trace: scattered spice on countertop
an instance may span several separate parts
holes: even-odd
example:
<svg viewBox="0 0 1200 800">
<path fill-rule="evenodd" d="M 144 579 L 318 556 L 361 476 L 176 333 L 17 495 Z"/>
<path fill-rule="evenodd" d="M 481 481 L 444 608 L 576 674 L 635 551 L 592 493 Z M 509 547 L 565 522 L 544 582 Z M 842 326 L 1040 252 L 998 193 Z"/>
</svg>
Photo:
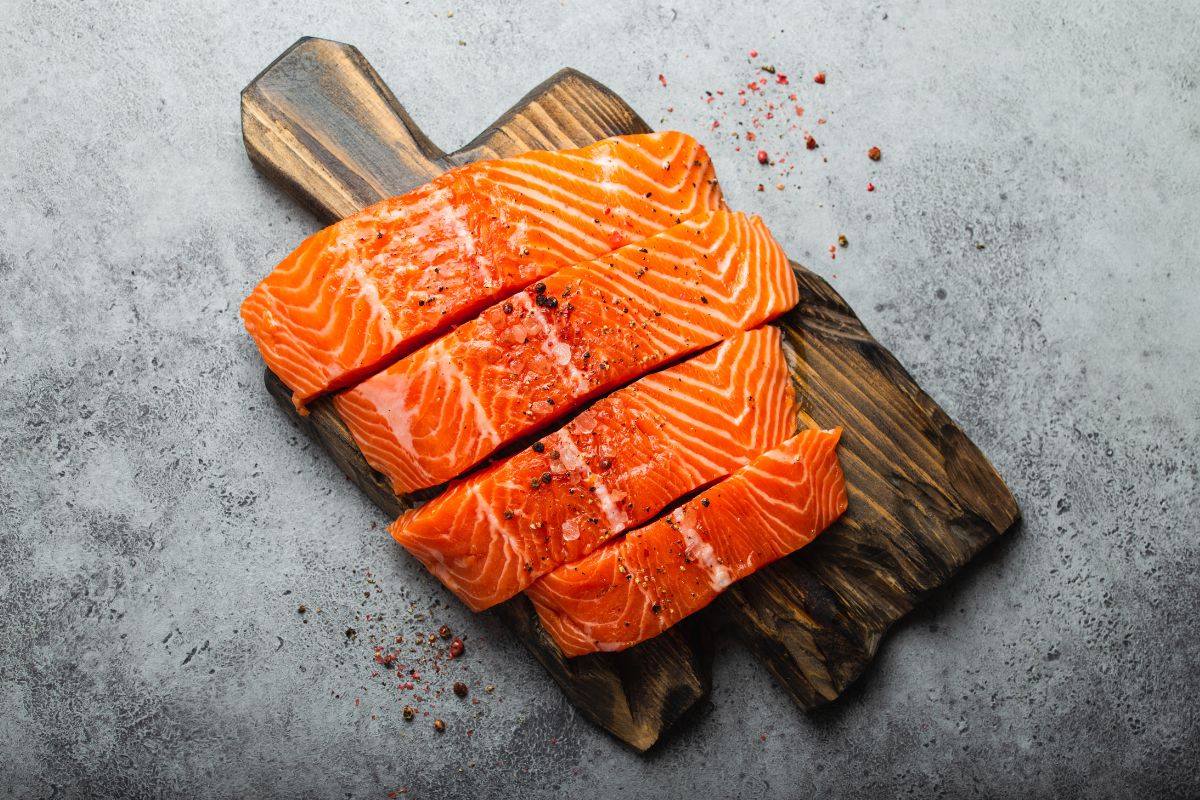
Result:
<svg viewBox="0 0 1200 800">
<path fill-rule="evenodd" d="M 821 71 L 815 74 L 813 79 L 815 83 L 824 85 L 826 82 L 826 76 L 825 72 Z"/>
<path fill-rule="evenodd" d="M 880 148 L 876 146 L 872 146 L 868 151 L 868 157 L 873 161 L 879 161 L 881 157 L 881 152 Z"/>
<path fill-rule="evenodd" d="M 492 703 L 503 701 L 494 692 L 494 685 L 481 679 L 478 660 L 465 658 L 464 636 L 453 632 L 451 626 L 436 619 L 444 602 L 438 599 L 423 607 L 409 597 L 405 586 L 385 594 L 382 578 L 370 570 L 352 569 L 348 586 L 351 601 L 318 618 L 321 609 L 310 602 L 304 604 L 303 623 L 311 622 L 327 637 L 338 636 L 352 656 L 356 651 L 364 654 L 368 680 L 354 687 L 329 691 L 334 700 L 350 699 L 372 719 L 398 713 L 407 722 L 419 717 L 441 720 L 440 733 L 450 726 L 459 737 L 464 730 L 478 728 Z"/>
<path fill-rule="evenodd" d="M 844 248 L 848 247 L 848 241 L 847 237 L 843 234 L 839 234 L 838 239 L 838 243 L 840 247 Z"/>
</svg>

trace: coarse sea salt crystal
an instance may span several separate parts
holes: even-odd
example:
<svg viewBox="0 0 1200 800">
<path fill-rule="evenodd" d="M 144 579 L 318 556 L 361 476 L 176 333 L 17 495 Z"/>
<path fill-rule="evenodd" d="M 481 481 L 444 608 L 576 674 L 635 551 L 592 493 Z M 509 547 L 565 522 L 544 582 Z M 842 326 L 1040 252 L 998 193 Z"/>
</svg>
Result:
<svg viewBox="0 0 1200 800">
<path fill-rule="evenodd" d="M 561 536 L 564 541 L 573 541 L 579 538 L 580 534 L 580 517 L 577 516 L 564 521 L 561 526 Z"/>
</svg>

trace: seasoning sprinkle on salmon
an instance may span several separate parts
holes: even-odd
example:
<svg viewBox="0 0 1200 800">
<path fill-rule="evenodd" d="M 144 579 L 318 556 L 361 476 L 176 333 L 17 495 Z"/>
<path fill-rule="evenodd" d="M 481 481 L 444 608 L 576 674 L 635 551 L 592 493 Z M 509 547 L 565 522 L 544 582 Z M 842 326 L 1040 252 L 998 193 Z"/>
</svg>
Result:
<svg viewBox="0 0 1200 800">
<path fill-rule="evenodd" d="M 578 150 L 534 152 L 503 160 L 479 162 L 458 168 L 407 194 L 378 203 L 311 236 L 273 270 L 244 301 L 240 312 L 267 365 L 291 389 L 298 409 L 316 396 L 356 383 L 473 316 L 499 298 L 561 268 L 589 259 L 668 228 L 683 217 L 724 207 L 709 158 L 695 139 L 675 131 L 612 138 Z"/>
<path fill-rule="evenodd" d="M 335 398 L 335 405 L 368 462 L 390 479 L 396 492 L 407 493 L 452 479 L 507 444 L 554 422 L 577 406 L 658 367 L 770 320 L 798 302 L 797 283 L 785 256 L 760 219 L 723 211 L 696 216 L 640 243 L 546 276 L 544 296 L 560 298 L 554 309 L 537 305 L 535 292 L 530 289 L 508 298 L 515 310 L 509 315 L 496 305 L 449 334 Z"/>
<path fill-rule="evenodd" d="M 547 574 L 527 590 L 542 624 L 567 656 L 622 650 L 654 636 L 708 604 L 729 585 L 807 544 L 847 509 L 844 481 L 835 450 L 841 428 L 831 431 L 807 429 L 658 520 L 609 543 L 580 560 Z"/>
<path fill-rule="evenodd" d="M 793 435 L 798 407 L 777 329 L 768 327 L 743 333 L 687 361 L 648 376 L 598 401 L 562 428 L 524 450 L 456 484 L 420 508 L 405 513 L 390 528 L 392 535 L 473 610 L 479 611 L 510 598 L 559 565 L 579 559 L 622 531 L 645 522 L 678 498 L 727 475 Z"/>
</svg>

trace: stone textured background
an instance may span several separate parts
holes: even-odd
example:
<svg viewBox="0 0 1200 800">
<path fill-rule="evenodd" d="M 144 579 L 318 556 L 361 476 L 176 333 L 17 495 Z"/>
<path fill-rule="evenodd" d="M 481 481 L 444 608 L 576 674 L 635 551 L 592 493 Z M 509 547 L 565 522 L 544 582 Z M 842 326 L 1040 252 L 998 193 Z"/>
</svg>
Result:
<svg viewBox="0 0 1200 800">
<path fill-rule="evenodd" d="M 920 796 L 1194 797 L 1200 795 L 1199 631 L 1200 255 L 1200 15 L 1192 2 L 1079 2 L 1057 10 L 1029 0 L 848 3 L 529 3 L 268 3 L 0 2 L 0 592 L 0 785 L 8 796 L 336 797 L 539 796 L 706 797 Z M 536 664 L 493 618 L 468 615 L 382 532 L 382 516 L 270 405 L 259 360 L 235 313 L 242 296 L 316 224 L 249 167 L 239 137 L 238 90 L 301 34 L 357 43 L 436 143 L 456 148 L 557 67 L 572 65 L 611 85 L 653 123 L 695 132 L 710 145 L 730 201 L 765 217 L 792 255 L 828 276 L 876 334 L 989 455 L 1017 494 L 1026 521 L 893 632 L 871 671 L 833 708 L 805 717 L 739 645 L 720 644 L 711 702 L 647 758 L 634 755 L 577 716 Z M 826 119 L 815 155 L 786 140 L 799 165 L 782 190 L 753 191 L 765 172 L 713 120 L 703 92 L 745 84 L 751 47 L 793 77 L 801 102 Z M 404 724 L 397 692 L 372 678 L 370 633 L 427 631 L 443 621 L 467 639 L 468 655 L 434 675 L 434 688 L 466 679 L 480 704 L 434 696 L 419 704 L 449 724 L 438 737 L 425 716 Z M 851 243 L 833 262 L 825 249 L 841 232 Z M 871 144 L 884 149 L 879 165 L 864 158 Z"/>
</svg>

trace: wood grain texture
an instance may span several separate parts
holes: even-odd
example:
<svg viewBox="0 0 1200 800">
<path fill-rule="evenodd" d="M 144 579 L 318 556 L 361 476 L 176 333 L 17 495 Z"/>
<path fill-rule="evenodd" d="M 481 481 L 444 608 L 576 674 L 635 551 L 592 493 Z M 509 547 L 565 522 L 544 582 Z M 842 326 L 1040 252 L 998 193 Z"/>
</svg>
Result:
<svg viewBox="0 0 1200 800">
<path fill-rule="evenodd" d="M 796 265 L 802 302 L 781 321 L 789 363 L 801 398 L 803 421 L 810 426 L 845 428 L 838 450 L 850 499 L 847 513 L 808 547 L 738 583 L 722 595 L 715 611 L 761 657 L 785 689 L 807 710 L 834 700 L 868 666 L 885 632 L 931 590 L 943 584 L 978 551 L 1017 521 L 1019 512 L 1012 495 L 985 457 L 885 348 L 875 341 L 841 297 L 823 279 Z"/>
<path fill-rule="evenodd" d="M 851 496 L 848 514 L 807 548 L 738 583 L 693 620 L 624 653 L 566 660 L 537 624 L 529 603 L 521 597 L 497 609 L 585 715 L 637 749 L 645 749 L 709 690 L 709 649 L 701 632 L 721 623 L 736 631 L 805 709 L 834 700 L 867 667 L 887 629 L 1020 517 L 1014 499 L 985 457 L 868 332 L 839 295 L 820 277 L 796 265 L 802 302 L 780 322 L 807 424 L 846 427 L 839 451 Z M 304 38 L 288 51 L 243 91 L 243 127 L 248 152 L 255 165 L 325 219 L 341 218 L 382 197 L 411 189 L 444 169 L 482 158 L 510 156 L 532 149 L 580 146 L 608 136 L 649 130 L 637 114 L 606 88 L 572 70 L 563 70 L 541 85 L 463 149 L 447 155 L 428 142 L 358 51 L 338 43 Z M 319 441 L 352 480 L 390 515 L 408 507 L 413 498 L 398 498 L 364 460 L 328 400 L 313 402 L 311 417 L 296 417 L 289 391 L 268 372 L 268 386 L 282 408 Z"/>
<path fill-rule="evenodd" d="M 650 128 L 608 89 L 572 70 L 562 70 L 533 91 L 462 150 L 447 155 L 434 146 L 420 131 L 356 48 L 327 40 L 302 38 L 258 76 L 242 93 L 243 136 L 250 159 L 261 171 L 327 222 L 337 220 L 379 200 L 406 192 L 451 167 L 483 158 L 514 155 L 531 150 L 581 146 L 611 136 Z M 707 639 L 688 625 L 622 653 L 567 660 L 538 625 L 530 603 L 521 596 L 490 611 L 506 621 L 584 715 L 639 751 L 651 747 L 676 719 L 707 695 L 711 684 Z M 394 517 L 423 495 L 399 497 L 365 461 L 328 397 L 311 402 L 308 417 L 298 416 L 290 400 L 291 392 L 268 370 L 265 383 L 283 410 L 326 449 L 337 465 L 387 514 Z"/>
</svg>

